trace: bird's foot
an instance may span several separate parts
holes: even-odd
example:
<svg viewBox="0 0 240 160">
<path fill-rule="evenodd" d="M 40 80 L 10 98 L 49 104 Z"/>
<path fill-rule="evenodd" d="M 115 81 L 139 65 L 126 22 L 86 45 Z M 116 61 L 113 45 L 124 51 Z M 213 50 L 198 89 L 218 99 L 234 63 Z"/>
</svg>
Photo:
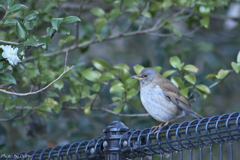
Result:
<svg viewBox="0 0 240 160">
<path fill-rule="evenodd" d="M 151 127 L 152 128 L 154 128 L 152 132 L 150 133 L 155 133 L 155 134 L 159 131 L 163 124 L 162 122 L 160 125 Z M 168 124 L 169 122 L 169 121 L 165 123 L 164 126 Z"/>
<path fill-rule="evenodd" d="M 159 131 L 163 124 L 162 122 L 160 125 L 151 127 L 152 128 L 154 128 L 151 133 L 155 133 L 155 134 Z"/>
</svg>

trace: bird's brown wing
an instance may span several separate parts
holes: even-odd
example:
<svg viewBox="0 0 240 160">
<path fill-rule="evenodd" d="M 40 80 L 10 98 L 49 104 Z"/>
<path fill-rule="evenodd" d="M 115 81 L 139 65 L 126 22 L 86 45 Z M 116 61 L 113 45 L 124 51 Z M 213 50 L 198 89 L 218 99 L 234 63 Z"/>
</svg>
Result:
<svg viewBox="0 0 240 160">
<path fill-rule="evenodd" d="M 187 99 L 180 93 L 178 89 L 174 84 L 169 81 L 166 81 L 160 84 L 156 84 L 159 85 L 161 87 L 166 98 L 167 99 L 173 103 L 188 114 L 189 115 L 198 119 L 204 118 L 203 117 L 199 115 L 195 112 L 193 110 L 191 107 L 191 106 Z"/>
</svg>

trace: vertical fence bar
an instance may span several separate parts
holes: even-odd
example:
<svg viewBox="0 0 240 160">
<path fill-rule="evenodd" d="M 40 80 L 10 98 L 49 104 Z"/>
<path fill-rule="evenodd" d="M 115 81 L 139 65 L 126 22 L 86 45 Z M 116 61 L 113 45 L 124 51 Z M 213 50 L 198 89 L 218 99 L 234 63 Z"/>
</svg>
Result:
<svg viewBox="0 0 240 160">
<path fill-rule="evenodd" d="M 223 160 L 223 155 L 222 150 L 223 142 L 221 142 L 220 145 L 220 160 Z"/>
<path fill-rule="evenodd" d="M 233 152 L 232 143 L 234 142 L 230 141 L 230 160 L 233 160 Z"/>
<path fill-rule="evenodd" d="M 194 149 L 190 148 L 190 160 L 193 160 L 193 150 Z"/>
<path fill-rule="evenodd" d="M 202 160 L 202 149 L 203 147 L 201 145 L 200 150 L 200 160 Z"/>
<path fill-rule="evenodd" d="M 180 160 L 183 160 L 183 150 L 181 150 L 180 153 Z"/>
<path fill-rule="evenodd" d="M 212 151 L 212 147 L 213 145 L 211 143 L 210 148 L 210 160 L 213 160 Z"/>
<path fill-rule="evenodd" d="M 126 159 L 123 154 L 121 150 L 119 144 L 120 146 L 119 141 L 123 134 L 129 130 L 129 128 L 125 126 L 126 125 L 121 122 L 117 121 L 113 121 L 108 127 L 103 130 L 103 131 L 105 135 L 103 139 L 103 147 L 104 147 L 103 151 L 105 156 L 105 160 L 124 160 Z"/>
</svg>

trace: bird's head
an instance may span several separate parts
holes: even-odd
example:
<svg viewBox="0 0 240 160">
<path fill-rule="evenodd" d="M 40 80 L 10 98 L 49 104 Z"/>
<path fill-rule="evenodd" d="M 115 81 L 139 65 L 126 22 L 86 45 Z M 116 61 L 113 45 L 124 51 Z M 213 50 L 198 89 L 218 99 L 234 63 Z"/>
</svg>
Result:
<svg viewBox="0 0 240 160">
<path fill-rule="evenodd" d="M 140 85 L 143 86 L 148 85 L 150 83 L 160 75 L 155 69 L 151 68 L 147 68 L 143 69 L 139 75 L 135 76 L 131 76 L 131 78 L 136 79 L 138 79 L 140 81 Z"/>
</svg>

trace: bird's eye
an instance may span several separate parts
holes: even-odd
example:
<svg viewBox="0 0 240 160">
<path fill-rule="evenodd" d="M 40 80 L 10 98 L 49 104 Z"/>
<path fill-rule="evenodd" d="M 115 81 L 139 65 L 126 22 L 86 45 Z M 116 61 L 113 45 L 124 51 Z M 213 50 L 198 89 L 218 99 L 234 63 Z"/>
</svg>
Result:
<svg viewBox="0 0 240 160">
<path fill-rule="evenodd" d="M 147 75 L 145 74 L 142 76 L 147 77 Z"/>
</svg>

